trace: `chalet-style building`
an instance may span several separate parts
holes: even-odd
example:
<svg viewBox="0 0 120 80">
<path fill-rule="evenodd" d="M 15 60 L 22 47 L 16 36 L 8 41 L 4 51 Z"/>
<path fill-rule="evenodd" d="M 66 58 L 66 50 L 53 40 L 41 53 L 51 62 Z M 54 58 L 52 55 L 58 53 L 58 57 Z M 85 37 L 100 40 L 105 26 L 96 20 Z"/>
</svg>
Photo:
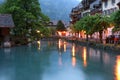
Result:
<svg viewBox="0 0 120 80">
<path fill-rule="evenodd" d="M 5 41 L 9 41 L 10 29 L 14 27 L 14 23 L 12 17 L 12 15 L 8 14 L 0 14 L 0 41 L 7 42 Z"/>
<path fill-rule="evenodd" d="M 120 10 L 120 0 L 117 4 Z"/>
<path fill-rule="evenodd" d="M 120 0 L 82 0 L 77 7 L 73 8 L 70 14 L 70 16 L 71 20 L 70 23 L 73 27 L 73 23 L 74 24 L 79 20 L 84 17 L 88 15 L 90 16 L 91 15 L 95 15 L 97 13 L 104 15 L 107 15 L 109 17 L 110 14 L 114 12 L 115 12 L 120 9 Z M 103 39 L 104 39 L 110 35 L 114 34 L 112 33 L 112 28 L 113 30 L 114 26 L 109 28 L 105 30 L 104 29 L 103 35 Z M 98 39 L 99 37 L 99 33 L 97 32 L 93 34 L 93 38 L 94 37 Z M 79 36 L 80 37 L 81 35 L 83 39 L 83 36 L 85 39 L 84 35 L 85 37 L 84 31 L 82 32 L 78 32 L 80 33 Z M 116 34 L 114 32 L 115 36 Z M 82 7 L 79 7 L 80 6 Z"/>
<path fill-rule="evenodd" d="M 109 15 L 114 12 L 115 12 L 119 9 L 117 5 L 119 2 L 119 0 L 102 0 L 102 9 L 103 15 Z"/>
<path fill-rule="evenodd" d="M 92 3 L 96 0 L 82 0 L 82 2 L 81 2 L 83 6 L 83 10 L 84 9 L 82 13 L 82 15 L 83 17 L 89 15 L 90 15 L 90 7 L 91 3 Z"/>
<path fill-rule="evenodd" d="M 90 4 L 90 15 L 95 15 L 97 13 L 102 14 L 102 1 L 100 0 L 95 0 L 94 2 Z"/>
<path fill-rule="evenodd" d="M 81 2 L 80 4 L 71 10 L 70 17 L 71 18 L 70 23 L 72 24 L 76 23 L 76 21 L 80 20 L 82 17 L 83 6 Z"/>
</svg>

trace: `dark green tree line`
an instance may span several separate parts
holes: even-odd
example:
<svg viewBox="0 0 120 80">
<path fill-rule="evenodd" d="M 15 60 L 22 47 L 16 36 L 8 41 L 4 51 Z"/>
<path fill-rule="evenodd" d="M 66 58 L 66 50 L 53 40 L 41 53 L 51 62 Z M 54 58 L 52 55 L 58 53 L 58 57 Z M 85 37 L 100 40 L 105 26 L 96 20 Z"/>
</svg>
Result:
<svg viewBox="0 0 120 80">
<path fill-rule="evenodd" d="M 57 26 L 56 30 L 59 31 L 66 31 L 66 29 L 64 24 L 60 19 L 57 24 Z"/>
</svg>

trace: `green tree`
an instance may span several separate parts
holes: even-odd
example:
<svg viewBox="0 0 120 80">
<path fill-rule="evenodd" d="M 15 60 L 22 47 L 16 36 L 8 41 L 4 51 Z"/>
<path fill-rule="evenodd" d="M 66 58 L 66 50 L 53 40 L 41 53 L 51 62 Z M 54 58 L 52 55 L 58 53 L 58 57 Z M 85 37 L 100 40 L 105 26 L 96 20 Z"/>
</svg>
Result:
<svg viewBox="0 0 120 80">
<path fill-rule="evenodd" d="M 87 16 L 83 18 L 79 21 L 75 23 L 77 24 L 74 25 L 75 29 L 75 30 L 79 31 L 83 31 L 83 30 L 87 33 L 85 33 L 87 37 L 86 39 L 88 42 L 88 35 L 91 35 L 95 32 L 93 28 L 94 28 L 94 25 L 95 21 L 94 23 L 95 17 L 93 16 Z"/>
<path fill-rule="evenodd" d="M 99 32 L 100 36 L 99 35 L 101 43 L 102 41 L 102 36 L 103 30 L 108 29 L 106 28 L 110 27 L 110 24 L 111 20 L 110 22 L 110 17 L 106 16 L 103 16 L 99 14 L 95 14 L 97 15 L 83 17 L 81 20 L 76 23 L 74 27 L 75 27 L 76 30 L 82 31 L 82 30 L 86 31 L 87 39 L 85 40 L 88 40 L 88 35 L 91 35 L 95 32 Z"/>
<path fill-rule="evenodd" d="M 120 31 L 120 10 L 115 13 L 114 14 L 113 16 L 112 14 L 112 19 L 114 23 L 115 26 L 113 30 L 115 32 L 116 31 Z"/>
<path fill-rule="evenodd" d="M 43 29 L 39 27 L 45 26 L 44 25 L 44 23 L 50 19 L 42 13 L 41 10 L 40 5 L 38 1 L 39 0 L 6 0 L 2 6 L 0 8 L 4 10 L 0 10 L 0 13 L 11 14 L 12 14 L 14 22 L 16 27 L 13 29 L 13 33 L 16 35 L 21 35 L 25 36 L 29 34 L 30 36 L 29 31 L 30 30 L 34 32 L 37 28 L 38 30 L 38 28 Z"/>
<path fill-rule="evenodd" d="M 100 43 L 101 42 L 102 44 L 102 35 L 103 31 L 109 27 L 110 27 L 110 21 L 111 23 L 110 19 L 111 18 L 107 16 L 103 16 L 98 14 L 97 14 L 93 17 L 97 18 L 93 21 L 95 21 L 94 28 L 92 28 L 96 31 L 94 32 L 99 32 Z"/>
<path fill-rule="evenodd" d="M 66 29 L 64 24 L 60 19 L 57 24 L 57 26 L 56 30 L 59 31 L 66 31 Z"/>
</svg>

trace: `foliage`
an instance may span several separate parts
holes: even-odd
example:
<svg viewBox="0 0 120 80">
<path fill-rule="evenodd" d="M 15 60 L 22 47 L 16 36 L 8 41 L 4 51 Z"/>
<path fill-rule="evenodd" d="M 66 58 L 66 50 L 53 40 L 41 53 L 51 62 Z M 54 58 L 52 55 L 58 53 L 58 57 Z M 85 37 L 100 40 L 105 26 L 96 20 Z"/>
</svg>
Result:
<svg viewBox="0 0 120 80">
<path fill-rule="evenodd" d="M 93 28 L 97 31 L 96 32 L 102 31 L 108 28 L 109 26 L 110 28 L 110 17 L 106 16 L 104 16 L 96 14 L 95 16 L 96 18 L 95 23 L 95 27 Z"/>
<path fill-rule="evenodd" d="M 114 30 L 113 28 L 114 33 L 115 31 L 119 31 L 120 29 L 120 10 L 118 11 L 114 14 L 113 19 L 112 19 L 115 25 Z"/>
<path fill-rule="evenodd" d="M 103 31 L 109 27 L 110 27 L 110 21 L 111 23 L 110 18 L 111 17 L 105 16 L 104 16 L 96 14 L 95 17 L 96 17 L 94 29 L 97 33 L 98 31 L 100 35 L 99 36 L 101 44 L 102 42 L 102 35 Z"/>
<path fill-rule="evenodd" d="M 83 17 L 83 18 L 74 25 L 75 29 L 81 31 L 83 30 L 87 32 L 86 33 L 87 35 L 91 35 L 95 32 L 99 32 L 100 34 L 100 39 L 102 43 L 102 34 L 103 30 L 107 29 L 110 25 L 110 18 L 106 16 L 102 16 L 98 14 L 95 14 L 97 15 Z"/>
<path fill-rule="evenodd" d="M 0 13 L 5 14 L 12 14 L 15 25 L 15 28 L 11 31 L 16 35 L 21 35 L 25 36 L 29 34 L 30 36 L 30 34 L 29 30 L 33 31 L 34 33 L 36 29 L 44 29 L 41 27 L 45 25 L 43 24 L 47 21 L 49 21 L 49 18 L 42 13 L 41 10 L 40 5 L 38 1 L 39 0 L 7 0 L 1 5 L 0 9 L 3 9 L 1 10 L 0 11 Z"/>
<path fill-rule="evenodd" d="M 64 24 L 60 19 L 57 24 L 57 26 L 56 30 L 59 31 L 66 31 L 66 29 Z"/>
</svg>

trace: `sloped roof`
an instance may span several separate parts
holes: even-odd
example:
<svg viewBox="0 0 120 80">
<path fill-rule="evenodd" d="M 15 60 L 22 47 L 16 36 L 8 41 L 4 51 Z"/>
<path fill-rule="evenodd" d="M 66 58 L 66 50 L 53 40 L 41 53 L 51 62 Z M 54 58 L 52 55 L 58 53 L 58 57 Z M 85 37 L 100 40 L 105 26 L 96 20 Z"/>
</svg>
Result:
<svg viewBox="0 0 120 80">
<path fill-rule="evenodd" d="M 119 5 L 120 5 L 120 1 L 116 4 Z"/>
<path fill-rule="evenodd" d="M 9 28 L 13 28 L 14 27 L 14 23 L 12 17 L 12 15 L 10 14 L 0 14 L 0 28 L 8 27 Z"/>
</svg>

